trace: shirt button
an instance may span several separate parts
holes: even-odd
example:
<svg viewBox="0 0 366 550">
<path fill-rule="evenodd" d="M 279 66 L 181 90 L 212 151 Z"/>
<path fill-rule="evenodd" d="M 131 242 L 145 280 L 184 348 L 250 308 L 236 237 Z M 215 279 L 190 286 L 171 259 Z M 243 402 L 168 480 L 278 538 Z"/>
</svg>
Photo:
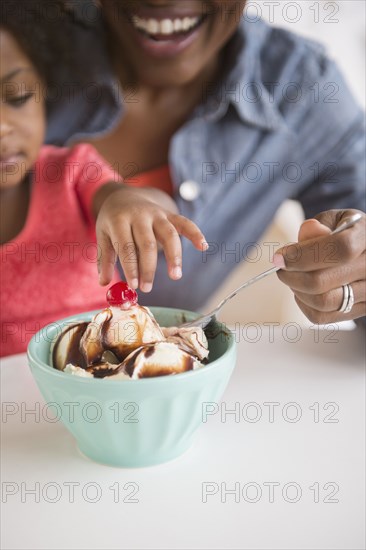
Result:
<svg viewBox="0 0 366 550">
<path fill-rule="evenodd" d="M 187 180 L 180 185 L 179 189 L 179 193 L 182 198 L 187 201 L 191 202 L 198 198 L 200 194 L 200 188 L 198 183 L 192 180 Z"/>
</svg>

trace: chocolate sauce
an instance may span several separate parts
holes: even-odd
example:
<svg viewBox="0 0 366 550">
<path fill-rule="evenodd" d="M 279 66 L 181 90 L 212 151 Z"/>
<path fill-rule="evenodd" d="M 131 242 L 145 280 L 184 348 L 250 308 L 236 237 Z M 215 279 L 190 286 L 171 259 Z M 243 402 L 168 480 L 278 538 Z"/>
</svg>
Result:
<svg viewBox="0 0 366 550">
<path fill-rule="evenodd" d="M 143 334 L 145 327 L 140 327 L 138 320 L 135 314 L 131 314 L 130 319 L 126 320 L 123 328 L 124 334 L 120 336 L 121 322 L 116 320 L 111 326 L 111 318 L 103 324 L 101 331 L 101 340 L 104 350 L 110 350 L 115 354 L 119 361 L 123 361 L 131 352 L 141 345 L 143 338 Z M 113 334 L 112 340 L 117 343 L 113 346 L 108 339 L 108 331 L 110 332 L 117 331 L 117 334 Z M 133 332 L 129 332 L 131 328 Z"/>
<path fill-rule="evenodd" d="M 154 353 L 154 345 L 152 345 L 150 346 L 145 348 L 144 350 L 144 354 L 145 358 L 147 358 L 151 357 Z"/>
<path fill-rule="evenodd" d="M 135 361 L 136 358 L 141 351 L 141 349 L 140 348 L 131 354 L 131 355 L 125 363 L 124 365 L 124 369 L 127 375 L 128 374 L 131 378 L 132 376 L 134 371 Z"/>
<path fill-rule="evenodd" d="M 171 375 L 192 370 L 194 365 L 195 359 L 192 355 L 188 354 L 184 357 L 183 363 L 183 367 L 177 372 L 175 366 L 167 367 L 157 367 L 149 369 L 149 367 L 147 366 L 141 370 L 138 376 L 140 378 L 149 378 L 153 377 Z M 151 346 L 151 349 L 154 350 L 153 346 Z"/>
<path fill-rule="evenodd" d="M 147 372 L 142 371 L 139 375 L 138 377 L 139 379 L 144 378 L 154 378 L 160 376 L 166 376 L 176 374 L 173 370 L 172 370 L 168 372 L 167 369 L 163 369 L 159 370 L 155 370 L 152 372 L 147 371 Z"/>
<path fill-rule="evenodd" d="M 100 331 L 100 335 L 101 345 L 104 352 L 107 348 L 108 350 L 108 345 L 106 341 L 106 335 L 110 327 L 110 322 L 112 318 L 112 316 L 111 311 L 109 317 L 105 319 L 101 327 Z"/>
<path fill-rule="evenodd" d="M 94 321 L 91 321 L 90 325 L 89 330 L 85 335 L 85 344 L 83 341 L 81 344 L 81 350 L 83 354 L 86 366 L 90 366 L 95 365 L 101 362 L 103 354 L 105 350 L 104 342 L 103 341 L 105 332 L 108 330 L 108 325 L 112 316 L 111 310 L 107 309 L 100 313 L 108 312 L 108 316 L 102 323 L 101 327 L 97 327 L 96 335 L 93 334 L 93 329 L 95 326 Z M 93 336 L 91 339 L 91 334 Z"/>
<path fill-rule="evenodd" d="M 62 335 L 64 339 L 69 331 L 73 330 L 77 325 L 77 330 L 71 335 L 67 352 L 65 363 L 63 366 L 63 368 L 69 363 L 78 366 L 85 369 L 87 365 L 84 357 L 80 350 L 80 342 L 83 335 L 86 330 L 89 323 L 87 322 L 83 322 L 76 325 L 72 325 L 66 329 Z M 56 365 L 57 359 L 57 354 L 60 343 L 60 339 L 59 337 L 55 344 L 52 355 L 53 365 Z"/>
<path fill-rule="evenodd" d="M 123 368 L 122 364 L 119 365 L 115 368 L 107 368 L 106 369 L 105 364 L 101 363 L 103 364 L 94 365 L 85 369 L 90 373 L 96 378 L 103 378 L 114 375 L 120 372 Z"/>
</svg>

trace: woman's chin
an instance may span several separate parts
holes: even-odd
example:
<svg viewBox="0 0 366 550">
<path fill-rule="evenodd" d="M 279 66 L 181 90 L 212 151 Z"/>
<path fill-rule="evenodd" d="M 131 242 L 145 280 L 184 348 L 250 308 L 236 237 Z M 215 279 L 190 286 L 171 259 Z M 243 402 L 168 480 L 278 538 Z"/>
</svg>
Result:
<svg viewBox="0 0 366 550">
<path fill-rule="evenodd" d="M 155 88 L 168 88 L 181 87 L 189 84 L 199 77 L 201 72 L 200 67 L 196 68 L 188 63 L 180 65 L 174 64 L 170 71 L 165 67 L 160 69 L 155 67 L 149 68 L 145 67 L 137 73 L 138 80 L 139 84 Z"/>
</svg>

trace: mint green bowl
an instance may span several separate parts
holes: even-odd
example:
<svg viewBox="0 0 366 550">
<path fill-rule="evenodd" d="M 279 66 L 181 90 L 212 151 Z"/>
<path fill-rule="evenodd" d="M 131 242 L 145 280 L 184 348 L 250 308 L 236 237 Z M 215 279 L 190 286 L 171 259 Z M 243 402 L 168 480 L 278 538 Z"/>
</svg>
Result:
<svg viewBox="0 0 366 550">
<path fill-rule="evenodd" d="M 176 375 L 134 380 L 116 380 L 81 378 L 63 373 L 50 366 L 50 348 L 52 342 L 66 324 L 90 320 L 95 311 L 63 319 L 46 327 L 32 338 L 28 348 L 28 360 L 32 373 L 43 396 L 50 407 L 52 402 L 60 419 L 75 438 L 81 452 L 94 461 L 118 467 L 139 467 L 152 465 L 171 460 L 184 452 L 191 446 L 194 435 L 201 423 L 205 403 L 218 403 L 223 393 L 236 363 L 236 346 L 233 336 L 224 325 L 217 322 L 209 339 L 210 363 L 200 369 Z M 195 318 L 198 314 L 182 310 L 155 307 L 150 309 L 161 326 L 173 326 Z"/>
</svg>

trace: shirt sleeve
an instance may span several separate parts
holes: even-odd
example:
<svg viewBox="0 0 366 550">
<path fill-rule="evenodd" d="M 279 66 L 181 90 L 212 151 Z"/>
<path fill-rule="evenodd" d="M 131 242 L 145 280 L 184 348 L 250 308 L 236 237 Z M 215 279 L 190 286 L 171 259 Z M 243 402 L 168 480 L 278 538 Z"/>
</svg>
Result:
<svg viewBox="0 0 366 550">
<path fill-rule="evenodd" d="M 92 201 L 95 194 L 103 185 L 110 182 L 121 183 L 122 181 L 119 175 L 107 162 L 103 157 L 98 154 L 94 147 L 88 144 L 81 144 L 74 147 L 69 162 L 75 168 L 74 173 L 74 188 L 79 200 L 82 211 L 89 224 L 93 225 L 95 221 L 92 206 Z"/>
<path fill-rule="evenodd" d="M 327 60 L 325 71 L 319 78 L 317 85 L 318 95 L 313 95 L 310 107 L 302 119 L 299 135 L 303 149 L 302 157 L 311 168 L 308 172 L 312 176 L 296 197 L 303 206 L 306 217 L 311 217 L 322 211 L 337 208 L 354 208 L 366 211 L 365 120 L 364 113 L 357 103 L 336 64 L 332 60 Z"/>
</svg>

